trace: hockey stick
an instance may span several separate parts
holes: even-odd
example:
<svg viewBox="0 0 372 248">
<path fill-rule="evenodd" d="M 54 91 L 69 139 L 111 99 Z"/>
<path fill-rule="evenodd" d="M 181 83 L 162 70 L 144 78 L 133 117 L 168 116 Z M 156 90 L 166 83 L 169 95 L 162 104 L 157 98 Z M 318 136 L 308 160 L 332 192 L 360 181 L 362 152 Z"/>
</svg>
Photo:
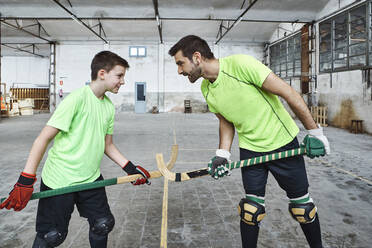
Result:
<svg viewBox="0 0 372 248">
<path fill-rule="evenodd" d="M 251 166 L 267 162 L 295 156 L 302 155 L 306 154 L 306 149 L 304 144 L 301 144 L 299 148 L 297 148 L 280 152 L 265 155 L 251 158 L 246 160 L 239 161 L 230 163 L 225 165 L 225 167 L 231 170 L 233 169 Z M 204 176 L 209 175 L 208 168 L 203 168 L 196 170 L 186 172 L 178 173 L 172 172 L 165 166 L 162 154 L 156 154 L 156 158 L 159 171 L 162 173 L 165 178 L 171 181 L 180 182 Z M 322 151 L 317 151 L 317 156 L 323 156 L 325 153 L 323 144 L 321 141 L 315 138 L 306 136 L 304 141 L 311 142 L 313 146 L 318 147 L 323 147 L 323 148 L 319 149 Z"/>
<path fill-rule="evenodd" d="M 81 191 L 98 188 L 113 185 L 126 183 L 134 181 L 143 176 L 136 174 L 138 175 L 133 175 L 114 178 L 97 181 L 89 183 L 85 183 L 77 185 L 59 188 L 57 189 L 48 190 L 35 193 L 32 194 L 31 200 L 44 198 L 70 193 Z M 171 157 L 165 168 L 169 170 L 172 169 L 176 161 L 178 154 L 178 145 L 173 145 L 172 148 Z M 160 171 L 151 171 L 150 174 L 150 178 L 158 178 L 163 176 Z M 7 197 L 1 198 L 0 203 L 6 200 Z"/>
</svg>

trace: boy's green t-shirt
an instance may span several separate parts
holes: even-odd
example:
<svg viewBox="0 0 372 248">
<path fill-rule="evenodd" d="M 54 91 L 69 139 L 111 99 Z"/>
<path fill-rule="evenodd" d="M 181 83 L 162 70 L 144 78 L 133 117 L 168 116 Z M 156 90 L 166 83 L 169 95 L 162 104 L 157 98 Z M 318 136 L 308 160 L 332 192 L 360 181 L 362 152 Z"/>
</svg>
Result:
<svg viewBox="0 0 372 248">
<path fill-rule="evenodd" d="M 100 175 L 100 163 L 104 154 L 105 144 L 105 135 L 113 133 L 114 116 L 115 112 L 114 106 L 107 96 L 102 99 L 97 98 L 89 86 L 86 86 L 71 93 L 60 103 L 47 124 L 60 130 L 54 139 L 54 143 L 48 152 L 48 156 L 42 171 L 42 179 L 45 184 L 52 189 L 95 181 Z"/>
<path fill-rule="evenodd" d="M 201 85 L 201 90 L 211 112 L 218 113 L 234 125 L 239 137 L 239 147 L 258 152 L 266 152 L 274 150 L 292 141 L 298 133 L 299 129 L 276 95 L 264 91 L 261 87 L 267 76 L 271 73 L 270 69 L 251 56 L 245 55 L 233 55 L 231 56 L 219 59 L 219 73 L 217 79 L 212 84 L 209 80 L 204 79 Z"/>
</svg>

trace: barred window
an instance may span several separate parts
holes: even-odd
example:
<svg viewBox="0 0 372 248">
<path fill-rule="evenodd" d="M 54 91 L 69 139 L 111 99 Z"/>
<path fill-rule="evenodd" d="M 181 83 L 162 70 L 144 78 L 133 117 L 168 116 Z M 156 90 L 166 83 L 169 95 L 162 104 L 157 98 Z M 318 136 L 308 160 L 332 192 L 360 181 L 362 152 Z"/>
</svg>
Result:
<svg viewBox="0 0 372 248">
<path fill-rule="evenodd" d="M 282 78 L 287 78 L 301 75 L 301 34 L 299 33 L 294 35 L 275 44 L 270 46 L 270 67 L 275 74 Z"/>
<path fill-rule="evenodd" d="M 367 33 L 367 26 L 371 27 L 371 12 L 369 13 L 369 17 L 367 19 L 367 3 L 362 4 L 343 12 L 320 23 L 319 24 L 319 72 L 330 72 L 348 70 L 357 69 L 372 65 L 372 61 L 371 56 L 368 56 L 367 47 L 372 47 L 371 40 L 371 32 Z M 372 1 L 367 1 L 370 6 Z"/>
</svg>

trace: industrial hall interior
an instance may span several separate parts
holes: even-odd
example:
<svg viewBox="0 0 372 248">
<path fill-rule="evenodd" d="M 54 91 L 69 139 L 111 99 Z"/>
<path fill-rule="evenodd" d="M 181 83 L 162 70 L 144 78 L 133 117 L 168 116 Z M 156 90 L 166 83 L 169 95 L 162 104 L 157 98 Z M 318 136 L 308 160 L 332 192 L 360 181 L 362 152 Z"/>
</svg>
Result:
<svg viewBox="0 0 372 248">
<path fill-rule="evenodd" d="M 236 248 L 372 248 L 372 0 L 119 0 L 0 0 L 0 248 Z"/>
</svg>

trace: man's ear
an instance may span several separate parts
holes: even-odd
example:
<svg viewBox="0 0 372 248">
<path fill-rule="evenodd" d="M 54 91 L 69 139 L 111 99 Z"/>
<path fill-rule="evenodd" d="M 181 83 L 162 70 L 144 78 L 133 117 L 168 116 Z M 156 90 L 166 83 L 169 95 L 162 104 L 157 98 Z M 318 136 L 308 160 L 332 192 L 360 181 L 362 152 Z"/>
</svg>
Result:
<svg viewBox="0 0 372 248">
<path fill-rule="evenodd" d="M 192 56 L 193 62 L 194 64 L 199 65 L 201 62 L 202 58 L 200 52 L 196 51 L 193 53 L 193 58 Z"/>
</svg>

